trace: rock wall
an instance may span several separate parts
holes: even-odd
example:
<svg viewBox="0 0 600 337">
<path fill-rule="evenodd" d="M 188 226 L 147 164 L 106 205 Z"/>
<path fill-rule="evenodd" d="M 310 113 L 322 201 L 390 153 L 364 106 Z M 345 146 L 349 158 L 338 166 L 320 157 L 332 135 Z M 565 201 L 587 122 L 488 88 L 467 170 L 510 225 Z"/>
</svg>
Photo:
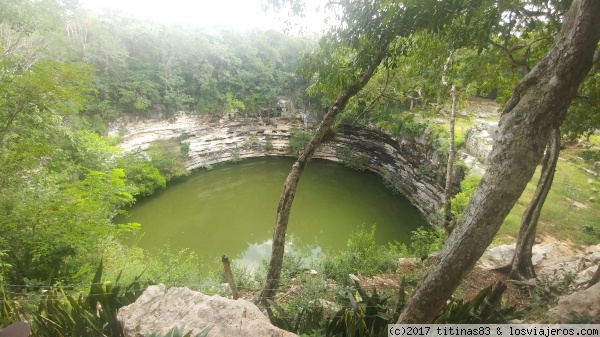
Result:
<svg viewBox="0 0 600 337">
<path fill-rule="evenodd" d="M 498 122 L 494 122 L 479 120 L 467 131 L 465 139 L 465 148 L 466 152 L 476 157 L 478 161 L 484 164 L 487 164 L 487 158 L 492 149 L 495 135 L 498 126 Z"/>
<path fill-rule="evenodd" d="M 213 119 L 204 115 L 190 115 L 180 114 L 169 120 L 153 119 L 117 123 L 111 126 L 109 135 L 120 135 L 120 146 L 127 151 L 144 150 L 155 140 L 178 137 L 184 142 L 189 144 L 189 152 L 188 169 L 208 168 L 217 163 L 236 161 L 246 158 L 269 156 L 289 156 L 288 147 L 292 127 L 303 128 L 303 123 L 299 120 L 288 120 L 280 118 L 233 120 L 227 118 Z M 357 169 L 367 169 L 380 175 L 388 185 L 401 193 L 426 216 L 430 223 L 434 223 L 443 202 L 445 162 L 440 160 L 437 153 L 427 140 L 427 133 L 418 137 L 402 137 L 396 140 L 381 132 L 369 129 L 342 125 L 337 130 L 334 137 L 321 146 L 314 157 L 342 163 Z M 457 188 L 463 176 L 456 173 L 455 178 Z"/>
</svg>

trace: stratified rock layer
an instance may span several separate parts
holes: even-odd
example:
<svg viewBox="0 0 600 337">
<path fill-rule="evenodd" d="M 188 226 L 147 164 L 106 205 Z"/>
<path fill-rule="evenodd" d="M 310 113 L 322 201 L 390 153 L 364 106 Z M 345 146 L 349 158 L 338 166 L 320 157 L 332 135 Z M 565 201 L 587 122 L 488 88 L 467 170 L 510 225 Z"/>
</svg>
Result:
<svg viewBox="0 0 600 337">
<path fill-rule="evenodd" d="M 157 332 L 164 333 L 176 326 L 180 327 L 185 325 L 185 332 L 192 331 L 192 335 L 198 334 L 207 327 L 211 327 L 208 337 L 250 336 L 292 337 L 296 335 L 280 329 L 272 325 L 269 321 L 255 305 L 243 299 L 231 300 L 216 295 L 208 296 L 191 290 L 185 287 L 181 288 L 176 287 L 168 289 L 163 285 L 149 287 L 133 304 L 122 308 L 118 311 L 117 317 L 123 328 L 126 337 L 142 337 L 147 333 Z"/>
<path fill-rule="evenodd" d="M 152 119 L 118 123 L 113 125 L 109 134 L 114 135 L 121 135 L 120 146 L 127 151 L 144 150 L 156 139 L 178 138 L 189 144 L 188 169 L 207 168 L 214 164 L 253 157 L 274 156 L 288 156 L 288 146 L 292 127 L 303 128 L 303 122 L 278 118 L 250 118 L 242 120 L 232 120 L 228 118 L 214 119 L 200 115 L 180 114 L 168 120 L 162 119 Z M 342 163 L 361 169 L 367 169 L 381 175 L 388 185 L 401 193 L 430 220 L 438 215 L 443 202 L 445 171 L 445 164 L 431 144 L 430 135 L 427 131 L 419 136 L 402 136 L 395 139 L 384 133 L 366 128 L 341 125 L 330 140 L 324 143 L 315 153 L 315 157 Z M 463 174 L 455 174 L 455 182 L 462 180 Z"/>
</svg>

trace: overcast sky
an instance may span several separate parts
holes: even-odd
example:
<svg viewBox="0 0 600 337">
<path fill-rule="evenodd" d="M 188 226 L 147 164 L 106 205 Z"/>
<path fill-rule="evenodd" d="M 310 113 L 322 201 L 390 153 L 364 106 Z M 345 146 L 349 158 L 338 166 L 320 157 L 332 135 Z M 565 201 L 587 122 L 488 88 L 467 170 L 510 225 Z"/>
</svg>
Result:
<svg viewBox="0 0 600 337">
<path fill-rule="evenodd" d="M 242 30 L 246 30 L 254 28 L 283 30 L 286 17 L 282 14 L 278 15 L 272 11 L 265 13 L 262 8 L 263 0 L 80 0 L 84 7 L 97 11 L 107 8 L 115 9 L 129 13 L 143 19 L 147 19 L 165 24 L 185 24 L 204 27 L 219 26 L 230 26 Z M 303 25 L 307 27 L 309 32 L 317 32 L 323 28 L 323 16 L 319 14 L 313 6 L 308 6 L 307 19 L 303 21 Z"/>
</svg>

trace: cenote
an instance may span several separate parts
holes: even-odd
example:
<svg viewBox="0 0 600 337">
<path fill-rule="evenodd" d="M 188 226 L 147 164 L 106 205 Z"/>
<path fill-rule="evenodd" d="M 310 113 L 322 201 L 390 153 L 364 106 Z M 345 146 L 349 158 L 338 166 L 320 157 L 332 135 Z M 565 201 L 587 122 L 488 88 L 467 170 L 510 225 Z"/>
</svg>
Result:
<svg viewBox="0 0 600 337">
<path fill-rule="evenodd" d="M 142 234 L 138 245 L 153 252 L 167 244 L 176 249 L 189 248 L 197 253 L 202 262 L 210 262 L 222 255 L 236 257 L 236 263 L 249 267 L 254 267 L 270 256 L 272 234 L 277 206 L 283 183 L 293 163 L 292 158 L 253 158 L 238 163 L 220 165 L 209 171 L 201 170 L 195 171 L 189 176 L 172 183 L 165 189 L 146 199 L 141 200 L 129 210 L 129 217 L 116 219 L 121 222 L 137 222 L 142 224 Z M 403 196 L 394 193 L 383 185 L 382 178 L 370 172 L 359 172 L 329 161 L 314 159 L 308 165 L 300 181 L 289 221 L 287 239 L 291 244 L 291 249 L 309 249 L 308 253 L 315 254 L 345 248 L 350 233 L 358 227 L 376 225 L 376 243 L 381 244 L 396 241 L 406 243 L 415 228 L 428 225 L 416 207 L 412 206 Z"/>
</svg>

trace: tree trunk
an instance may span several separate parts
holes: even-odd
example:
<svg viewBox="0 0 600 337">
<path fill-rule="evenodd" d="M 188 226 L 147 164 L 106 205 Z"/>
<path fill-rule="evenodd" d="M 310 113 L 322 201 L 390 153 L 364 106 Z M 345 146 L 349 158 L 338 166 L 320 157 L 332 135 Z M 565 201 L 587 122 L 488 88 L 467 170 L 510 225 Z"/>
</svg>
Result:
<svg viewBox="0 0 600 337">
<path fill-rule="evenodd" d="M 350 86 L 338 96 L 334 103 L 329 107 L 315 134 L 309 142 L 304 151 L 295 162 L 284 184 L 277 211 L 276 220 L 273 237 L 272 252 L 266 279 L 264 287 L 261 292 L 259 300 L 265 306 L 267 299 L 272 299 L 277 292 L 282 265 L 285 245 L 285 239 L 289 217 L 298 182 L 305 167 L 322 141 L 325 135 L 332 126 L 335 119 L 339 112 L 343 111 L 350 98 L 357 94 L 368 82 L 376 69 L 382 61 L 388 49 L 381 47 L 369 66 L 363 70 L 357 82 Z"/>
<path fill-rule="evenodd" d="M 547 150 L 545 154 L 539 179 L 536 190 L 529 205 L 523 215 L 520 230 L 515 249 L 515 252 L 510 266 L 510 270 L 509 274 L 511 278 L 520 280 L 533 278 L 536 276 L 532 260 L 532 249 L 536 233 L 537 225 L 543 205 L 550 189 L 552 184 L 560 150 L 560 131 L 558 128 L 553 130 L 549 141 Z"/>
<path fill-rule="evenodd" d="M 397 323 L 427 323 L 431 322 L 484 252 L 493 239 L 503 221 L 514 205 L 534 173 L 537 165 L 542 157 L 551 132 L 563 122 L 567 108 L 576 94 L 579 85 L 590 70 L 595 50 L 600 39 L 600 0 L 574 0 L 552 48 L 533 69 L 514 87 L 513 94 L 502 114 L 495 143 L 489 158 L 489 167 L 466 207 L 454 230 L 440 253 L 436 264 L 431 267 L 414 292 L 399 318 Z"/>
<path fill-rule="evenodd" d="M 450 236 L 454 228 L 454 223 L 452 218 L 451 209 L 452 188 L 453 174 L 453 168 L 455 152 L 454 140 L 455 138 L 455 119 L 457 100 L 458 93 L 457 93 L 455 84 L 451 87 L 452 104 L 449 125 L 450 130 L 449 151 L 446 175 L 444 213 L 444 226 L 446 234 L 446 237 Z"/>
</svg>

